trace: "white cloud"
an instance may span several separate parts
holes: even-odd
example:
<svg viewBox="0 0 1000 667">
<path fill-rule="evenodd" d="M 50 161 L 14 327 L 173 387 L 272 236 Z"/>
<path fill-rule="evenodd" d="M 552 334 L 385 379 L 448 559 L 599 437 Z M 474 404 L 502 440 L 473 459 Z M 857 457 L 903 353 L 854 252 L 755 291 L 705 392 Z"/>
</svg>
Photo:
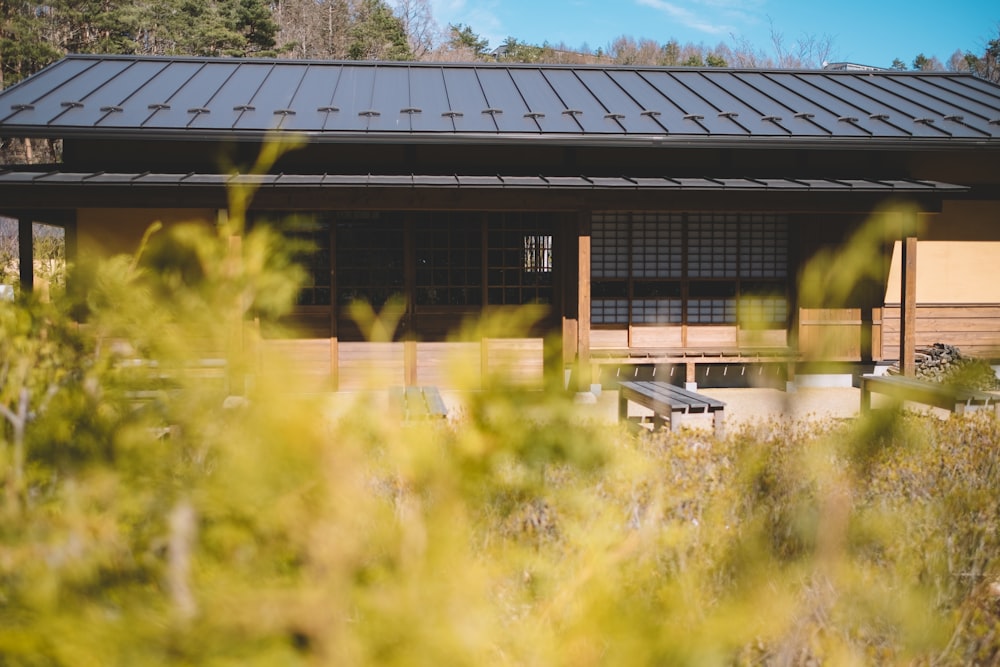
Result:
<svg viewBox="0 0 1000 667">
<path fill-rule="evenodd" d="M 488 39 L 491 47 L 499 45 L 507 35 L 502 21 L 493 9 L 499 4 L 496 0 L 485 2 L 481 0 L 470 5 L 466 0 L 430 0 L 433 15 L 440 26 L 445 29 L 449 24 L 462 24 L 470 27 L 477 34 Z"/>
<path fill-rule="evenodd" d="M 737 0 L 698 0 L 683 2 L 673 2 L 665 0 L 636 0 L 637 4 L 651 8 L 664 13 L 674 20 L 689 28 L 713 35 L 731 34 L 739 31 L 732 24 L 746 24 L 759 22 L 759 18 L 753 10 L 762 7 L 763 0 L 753 0 L 749 2 Z"/>
</svg>

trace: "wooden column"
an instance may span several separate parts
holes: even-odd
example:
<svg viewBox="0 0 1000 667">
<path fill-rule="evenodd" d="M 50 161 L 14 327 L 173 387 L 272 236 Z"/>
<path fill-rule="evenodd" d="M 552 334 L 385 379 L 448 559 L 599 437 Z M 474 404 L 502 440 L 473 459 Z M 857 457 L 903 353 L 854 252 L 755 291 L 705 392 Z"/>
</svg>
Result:
<svg viewBox="0 0 1000 667">
<path fill-rule="evenodd" d="M 577 356 L 578 368 L 576 389 L 580 392 L 589 391 L 593 379 L 590 358 L 591 304 L 591 217 L 589 211 L 579 213 L 577 224 L 577 255 L 578 259 L 577 272 L 578 283 L 577 306 L 578 321 L 577 326 Z"/>
<path fill-rule="evenodd" d="M 904 376 L 915 376 L 916 300 L 916 262 L 917 238 L 913 236 L 908 236 L 903 239 L 902 246 L 901 313 L 900 336 L 900 367 Z"/>
<path fill-rule="evenodd" d="M 18 220 L 19 266 L 20 289 L 22 293 L 28 293 L 32 291 L 34 287 L 33 242 L 33 226 L 31 218 L 20 217 Z"/>
<path fill-rule="evenodd" d="M 339 391 L 339 362 L 338 301 L 336 256 L 337 258 L 337 229 L 335 221 L 330 221 L 328 234 L 330 266 L 330 386 L 333 391 Z"/>
</svg>

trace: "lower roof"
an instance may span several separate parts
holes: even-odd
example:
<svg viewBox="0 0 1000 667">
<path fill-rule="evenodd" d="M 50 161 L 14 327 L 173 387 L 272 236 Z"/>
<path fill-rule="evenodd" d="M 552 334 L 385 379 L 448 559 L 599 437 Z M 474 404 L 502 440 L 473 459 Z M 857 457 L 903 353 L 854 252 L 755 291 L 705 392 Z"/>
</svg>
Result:
<svg viewBox="0 0 1000 667">
<path fill-rule="evenodd" d="M 911 193 L 935 194 L 967 192 L 969 187 L 936 181 L 903 179 L 733 178 L 701 178 L 574 176 L 549 175 L 523 176 L 453 174 L 225 174 L 216 173 L 96 172 L 0 170 L 0 187 L 10 186 L 27 187 L 75 186 L 98 189 L 119 187 L 223 187 L 235 185 L 252 185 L 264 188 L 366 188 L 500 189 L 517 190 L 529 189 L 642 190 L 769 192 Z"/>
</svg>

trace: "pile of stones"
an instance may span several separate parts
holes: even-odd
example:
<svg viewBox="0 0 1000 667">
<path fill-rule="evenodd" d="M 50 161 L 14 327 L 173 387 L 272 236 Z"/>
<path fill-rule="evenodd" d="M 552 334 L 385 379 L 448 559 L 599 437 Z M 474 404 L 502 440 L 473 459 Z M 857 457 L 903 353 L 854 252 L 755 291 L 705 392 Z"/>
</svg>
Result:
<svg viewBox="0 0 1000 667">
<path fill-rule="evenodd" d="M 915 374 L 917 378 L 933 382 L 959 384 L 970 388 L 990 391 L 1000 388 L 1000 384 L 993 369 L 987 361 L 962 355 L 958 347 L 942 343 L 935 343 L 931 346 L 918 348 L 915 353 Z M 898 362 L 888 369 L 889 374 L 902 374 Z"/>
</svg>

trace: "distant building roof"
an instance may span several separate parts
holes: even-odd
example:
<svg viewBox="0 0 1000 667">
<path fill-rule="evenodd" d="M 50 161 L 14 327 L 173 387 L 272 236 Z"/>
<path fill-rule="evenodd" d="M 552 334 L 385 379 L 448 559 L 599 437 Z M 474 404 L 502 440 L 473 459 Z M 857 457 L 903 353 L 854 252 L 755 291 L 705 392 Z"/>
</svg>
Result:
<svg viewBox="0 0 1000 667">
<path fill-rule="evenodd" d="M 886 68 L 847 62 L 836 62 L 832 63 L 823 63 L 823 69 L 829 71 L 887 71 Z"/>
<path fill-rule="evenodd" d="M 966 142 L 1000 145 L 1000 86 L 966 74 L 929 72 L 751 70 L 586 66 L 356 62 L 102 56 L 70 56 L 0 93 L 0 135 L 45 137 L 256 139 L 274 129 L 307 133 L 314 141 L 471 142 L 523 142 L 546 141 L 580 145 L 735 143 L 836 142 L 871 146 L 887 142 Z"/>
</svg>

